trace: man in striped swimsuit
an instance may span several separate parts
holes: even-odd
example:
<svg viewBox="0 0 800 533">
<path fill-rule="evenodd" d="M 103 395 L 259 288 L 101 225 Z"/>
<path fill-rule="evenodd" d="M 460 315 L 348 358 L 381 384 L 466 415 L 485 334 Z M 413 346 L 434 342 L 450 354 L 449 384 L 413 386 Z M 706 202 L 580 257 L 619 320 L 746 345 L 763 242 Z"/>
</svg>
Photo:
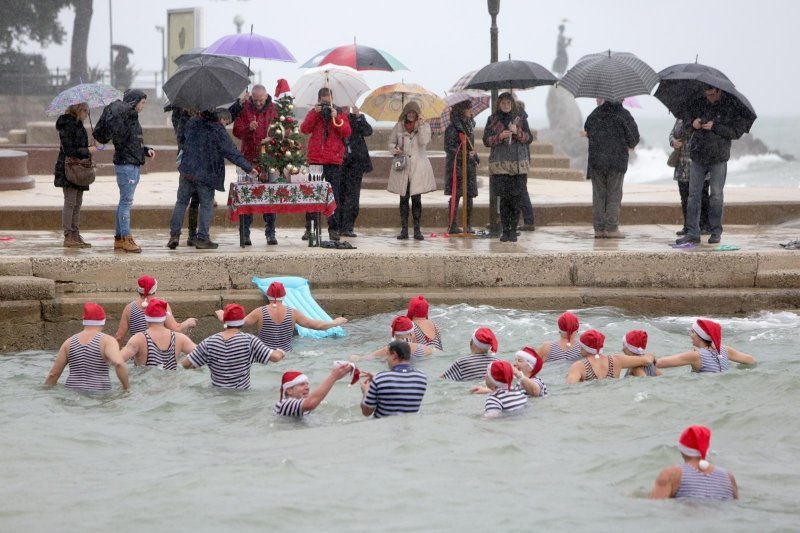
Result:
<svg viewBox="0 0 800 533">
<path fill-rule="evenodd" d="M 710 464 L 706 459 L 707 452 L 709 447 L 711 434 L 710 429 L 703 426 L 694 425 L 687 428 L 681 435 L 678 443 L 678 447 L 684 460 L 682 465 L 665 468 L 660 473 L 650 494 L 650 499 L 681 498 L 723 500 L 738 499 L 738 489 L 736 481 L 732 473 Z"/>
<path fill-rule="evenodd" d="M 187 336 L 182 333 L 177 333 L 166 328 L 165 323 L 168 316 L 168 305 L 166 301 L 153 298 L 149 302 L 144 312 L 147 328 L 145 332 L 137 333 L 131 337 L 121 353 L 124 360 L 134 359 L 135 365 L 154 367 L 167 370 L 177 370 L 177 361 L 181 354 L 187 354 L 196 348 L 196 344 Z"/>
<path fill-rule="evenodd" d="M 422 400 L 427 388 L 427 378 L 424 373 L 413 368 L 410 364 L 410 348 L 407 342 L 400 341 L 394 341 L 389 344 L 390 353 L 387 362 L 390 370 L 380 372 L 374 375 L 368 372 L 364 372 L 366 378 L 361 385 L 363 397 L 361 404 L 361 411 L 364 416 L 372 416 L 376 418 L 405 413 L 415 413 L 419 411 Z"/>
<path fill-rule="evenodd" d="M 280 398 L 273 408 L 273 415 L 292 418 L 301 418 L 316 408 L 331 390 L 335 382 L 352 372 L 357 377 L 356 367 L 350 363 L 340 362 L 336 364 L 331 372 L 315 390 L 311 392 L 308 378 L 305 374 L 295 371 L 284 372 L 281 381 Z"/>
<path fill-rule="evenodd" d="M 243 306 L 236 304 L 227 304 L 223 314 L 225 330 L 205 339 L 180 362 L 185 369 L 198 368 L 208 364 L 211 376 L 212 385 L 222 388 L 239 389 L 250 389 L 250 368 L 255 361 L 264 364 L 281 361 L 285 355 L 282 350 L 269 348 L 255 336 L 239 331 L 244 324 L 245 313 Z"/>
<path fill-rule="evenodd" d="M 484 378 L 487 366 L 497 359 L 493 354 L 498 350 L 498 342 L 494 334 L 490 328 L 482 327 L 476 330 L 470 340 L 470 350 L 471 354 L 457 359 L 440 377 L 446 379 L 457 381 L 472 381 Z"/>
<path fill-rule="evenodd" d="M 486 376 L 485 381 L 488 388 L 492 391 L 485 401 L 484 416 L 488 418 L 494 418 L 499 416 L 504 412 L 509 412 L 521 409 L 527 404 L 527 397 L 525 391 L 518 388 L 512 389 L 512 385 L 514 376 L 512 365 L 506 361 L 496 360 L 490 364 L 486 372 Z"/>
</svg>

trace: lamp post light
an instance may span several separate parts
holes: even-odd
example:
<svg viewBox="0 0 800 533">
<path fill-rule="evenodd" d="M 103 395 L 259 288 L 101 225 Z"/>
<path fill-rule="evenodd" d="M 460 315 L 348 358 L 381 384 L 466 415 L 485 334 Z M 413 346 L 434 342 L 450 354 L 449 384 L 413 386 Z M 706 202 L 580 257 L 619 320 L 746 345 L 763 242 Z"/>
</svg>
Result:
<svg viewBox="0 0 800 533">
<path fill-rule="evenodd" d="M 166 63 L 165 46 L 165 27 L 160 25 L 156 25 L 155 30 L 161 34 L 162 53 L 161 54 L 162 61 L 161 70 L 161 85 L 165 82 Z"/>
<path fill-rule="evenodd" d="M 498 61 L 498 29 L 496 20 L 499 13 L 500 5 L 500 0 L 487 0 L 488 10 L 491 17 L 490 38 L 490 62 L 494 63 Z M 490 176 L 489 185 L 489 234 L 496 237 L 500 232 L 500 228 L 498 222 L 498 200 L 495 189 L 494 182 Z M 491 101 L 492 109 L 494 111 L 498 94 L 498 90 L 494 89 L 491 92 Z"/>
<path fill-rule="evenodd" d="M 242 16 L 237 14 L 234 18 L 233 21 L 236 27 L 236 34 L 241 33 L 241 29 L 245 21 Z"/>
<path fill-rule="evenodd" d="M 111 86 L 114 87 L 115 83 L 113 65 L 113 28 L 112 5 L 112 0 L 108 0 L 109 8 L 109 81 Z"/>
</svg>

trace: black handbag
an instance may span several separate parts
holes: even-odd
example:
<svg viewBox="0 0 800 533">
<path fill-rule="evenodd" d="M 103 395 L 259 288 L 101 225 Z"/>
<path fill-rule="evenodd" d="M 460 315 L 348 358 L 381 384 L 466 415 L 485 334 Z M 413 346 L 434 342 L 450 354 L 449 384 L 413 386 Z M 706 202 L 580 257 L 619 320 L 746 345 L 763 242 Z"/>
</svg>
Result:
<svg viewBox="0 0 800 533">
<path fill-rule="evenodd" d="M 668 156 L 667 164 L 669 167 L 676 168 L 680 161 L 682 149 L 674 149 L 672 153 Z"/>
<path fill-rule="evenodd" d="M 95 165 L 91 158 L 82 159 L 73 157 L 65 157 L 65 177 L 67 181 L 76 186 L 87 187 L 95 181 L 96 176 Z"/>
</svg>

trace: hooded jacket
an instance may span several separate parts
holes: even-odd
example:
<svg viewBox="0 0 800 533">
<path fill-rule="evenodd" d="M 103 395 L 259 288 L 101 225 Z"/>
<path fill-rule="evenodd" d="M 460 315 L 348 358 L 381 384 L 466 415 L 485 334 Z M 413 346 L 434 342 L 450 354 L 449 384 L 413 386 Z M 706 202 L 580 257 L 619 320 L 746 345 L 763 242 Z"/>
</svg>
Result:
<svg viewBox="0 0 800 533">
<path fill-rule="evenodd" d="M 65 175 L 65 157 L 72 157 L 83 159 L 91 157 L 88 147 L 88 137 L 83 122 L 74 116 L 65 113 L 58 118 L 56 122 L 56 128 L 59 134 L 60 140 L 60 150 L 54 170 L 54 185 L 57 187 L 69 187 L 81 190 L 89 190 L 89 186 L 81 186 L 75 185 L 67 181 Z"/>
<path fill-rule="evenodd" d="M 139 102 L 147 97 L 144 92 L 136 89 L 132 89 L 125 92 L 123 100 L 113 102 L 105 108 L 99 122 L 107 120 L 112 133 L 112 140 L 115 150 L 113 161 L 115 165 L 144 165 L 149 148 L 143 144 L 142 128 L 139 122 L 138 113 L 135 108 Z"/>
<path fill-rule="evenodd" d="M 251 97 L 243 106 L 233 124 L 233 132 L 234 136 L 241 140 L 241 153 L 251 162 L 256 162 L 260 160 L 261 154 L 261 144 L 268 135 L 268 129 L 270 124 L 277 116 L 275 106 L 269 94 L 265 104 L 261 109 L 257 109 Z M 250 123 L 254 121 L 258 123 L 257 127 L 254 131 L 250 129 Z"/>
<path fill-rule="evenodd" d="M 731 140 L 740 138 L 745 132 L 746 127 L 744 121 L 740 119 L 731 99 L 723 92 L 721 99 L 714 103 L 709 102 L 705 96 L 697 102 L 690 111 L 690 116 L 684 120 L 684 126 L 691 135 L 691 140 L 689 145 L 691 160 L 706 165 L 710 165 L 727 162 L 730 157 Z M 692 123 L 695 118 L 700 118 L 702 122 L 714 122 L 711 130 L 700 129 L 696 130 L 692 127 Z"/>
<path fill-rule="evenodd" d="M 300 128 L 301 134 L 310 135 L 307 145 L 307 160 L 309 164 L 326 165 L 342 165 L 345 150 L 344 139 L 351 135 L 351 129 L 350 122 L 344 114 L 338 112 L 335 125 L 334 120 L 326 120 L 313 107 L 306 116 Z"/>
<path fill-rule="evenodd" d="M 354 171 L 363 174 L 371 172 L 373 168 L 367 144 L 365 138 L 373 134 L 372 126 L 368 123 L 364 114 L 357 116 L 352 112 L 347 115 L 351 128 L 351 134 L 346 140 L 346 152 L 343 162 L 343 166 Z"/>
<path fill-rule="evenodd" d="M 224 192 L 225 180 L 224 159 L 227 159 L 247 172 L 252 171 L 253 167 L 239 151 L 223 125 L 215 118 L 203 115 L 198 115 L 191 119 L 184 128 L 183 153 L 179 167 L 179 171 L 182 175 L 192 178 L 205 185 Z"/>
<path fill-rule="evenodd" d="M 587 118 L 584 126 L 588 139 L 588 164 L 587 179 L 591 179 L 592 171 L 605 172 L 626 172 L 628 167 L 629 151 L 639 143 L 639 133 L 638 128 L 631 114 L 618 102 L 607 101 L 594 109 Z"/>
</svg>

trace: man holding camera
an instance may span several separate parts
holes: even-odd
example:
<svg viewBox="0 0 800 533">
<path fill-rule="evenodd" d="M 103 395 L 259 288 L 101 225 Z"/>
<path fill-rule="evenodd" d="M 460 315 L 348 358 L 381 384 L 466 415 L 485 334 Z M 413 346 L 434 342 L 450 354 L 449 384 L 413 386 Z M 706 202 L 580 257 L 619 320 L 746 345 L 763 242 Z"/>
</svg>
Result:
<svg viewBox="0 0 800 533">
<path fill-rule="evenodd" d="M 318 103 L 309 111 L 300 127 L 302 133 L 310 136 L 307 146 L 307 160 L 309 165 L 323 165 L 323 179 L 331 184 L 337 206 L 336 210 L 328 219 L 328 228 L 329 236 L 332 241 L 339 241 L 340 232 L 347 228 L 342 227 L 341 219 L 342 209 L 341 186 L 342 166 L 345 150 L 344 140 L 352 134 L 350 124 L 346 117 L 340 116 L 336 107 L 332 105 L 332 95 L 329 88 L 321 88 L 318 92 Z M 306 241 L 309 237 L 311 221 L 315 215 L 306 214 L 306 230 L 302 238 Z"/>
<path fill-rule="evenodd" d="M 684 124 L 689 124 L 693 132 L 690 148 L 691 161 L 686 219 L 687 233 L 676 241 L 677 244 L 700 243 L 700 217 L 702 192 L 706 176 L 709 176 L 710 191 L 709 206 L 709 223 L 711 234 L 708 240 L 709 244 L 720 243 L 722 231 L 723 201 L 723 190 L 726 179 L 727 162 L 730 157 L 731 141 L 742 136 L 746 128 L 743 120 L 739 118 L 731 101 L 723 91 L 712 86 L 706 86 L 704 90 L 704 98 L 700 99 L 684 119 Z"/>
</svg>

